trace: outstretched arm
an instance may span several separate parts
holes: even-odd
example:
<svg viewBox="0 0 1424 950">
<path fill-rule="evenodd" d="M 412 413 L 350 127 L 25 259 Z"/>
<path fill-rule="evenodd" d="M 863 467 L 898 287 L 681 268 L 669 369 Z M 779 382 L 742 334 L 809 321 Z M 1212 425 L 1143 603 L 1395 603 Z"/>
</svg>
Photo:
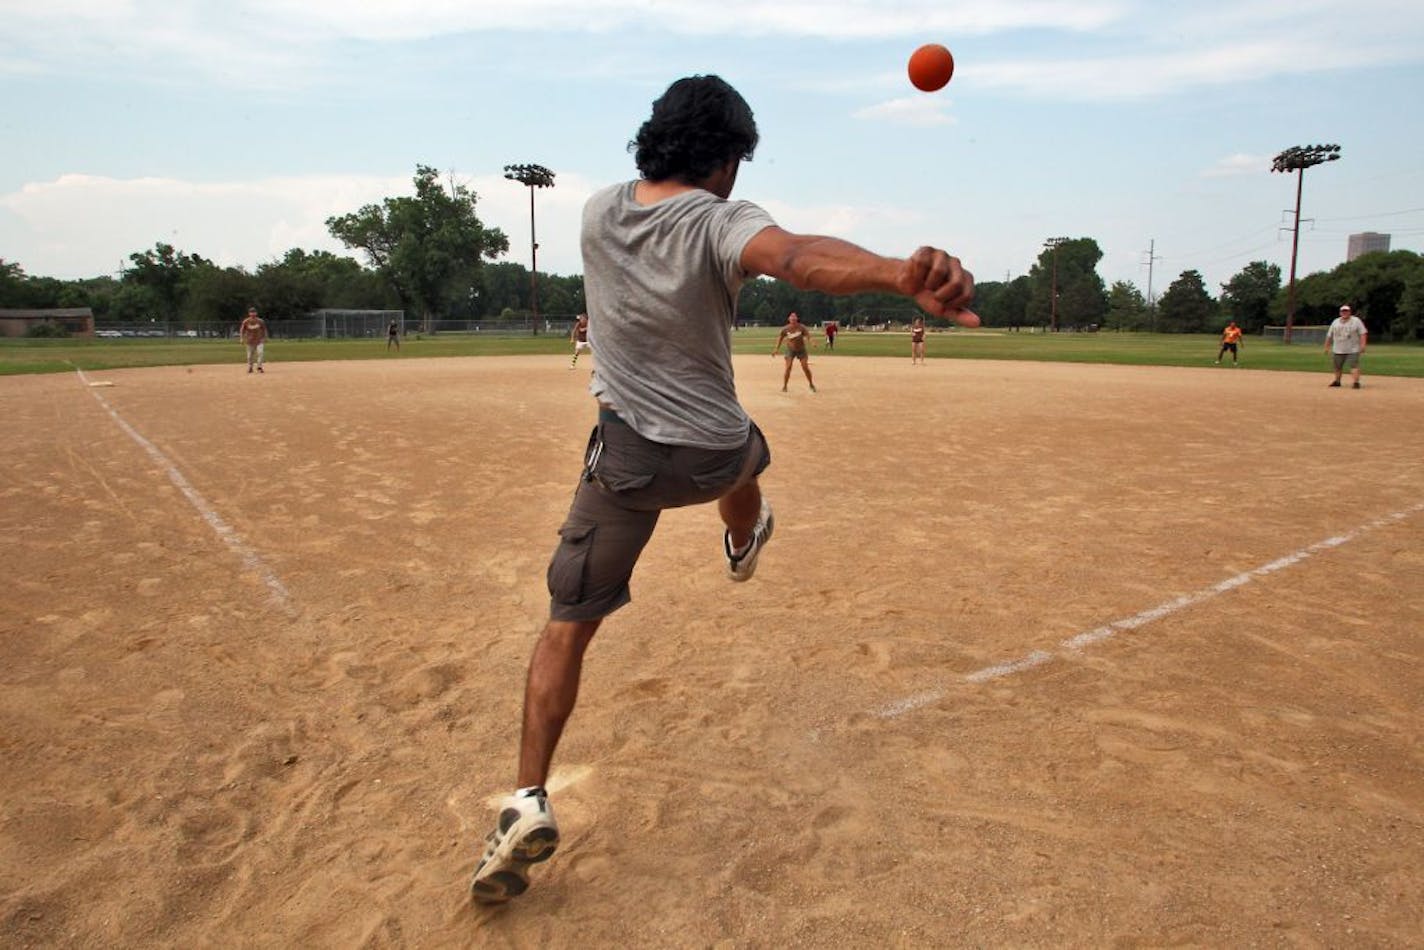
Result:
<svg viewBox="0 0 1424 950">
<path fill-rule="evenodd" d="M 788 281 L 799 289 L 811 289 L 833 294 L 876 292 L 897 293 L 914 299 L 917 305 L 931 315 L 953 320 L 963 326 L 979 326 L 979 318 L 965 308 L 973 297 L 974 279 L 955 257 L 940 249 L 923 246 L 906 259 L 884 257 L 845 241 L 827 236 L 797 235 L 774 226 L 765 228 L 749 241 L 742 253 L 741 264 L 746 271 Z"/>
</svg>

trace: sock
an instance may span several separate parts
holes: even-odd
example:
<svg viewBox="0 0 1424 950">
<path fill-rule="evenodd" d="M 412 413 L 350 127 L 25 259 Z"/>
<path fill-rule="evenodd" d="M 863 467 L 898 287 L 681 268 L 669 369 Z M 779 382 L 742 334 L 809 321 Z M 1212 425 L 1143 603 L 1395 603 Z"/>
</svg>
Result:
<svg viewBox="0 0 1424 950">
<path fill-rule="evenodd" d="M 514 792 L 515 797 L 533 797 L 540 796 L 547 797 L 547 794 L 543 786 L 531 786 L 518 789 Z"/>
</svg>

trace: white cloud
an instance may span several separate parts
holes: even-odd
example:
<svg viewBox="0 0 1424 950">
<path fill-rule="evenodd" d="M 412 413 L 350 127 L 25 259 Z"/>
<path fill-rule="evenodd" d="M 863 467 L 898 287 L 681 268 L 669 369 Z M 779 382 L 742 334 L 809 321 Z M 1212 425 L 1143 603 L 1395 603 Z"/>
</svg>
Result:
<svg viewBox="0 0 1424 950">
<path fill-rule="evenodd" d="M 1055 29 L 1081 31 L 1098 28 L 1122 16 L 1127 5 L 1119 0 L 967 0 L 950 6 L 938 0 L 804 0 L 770 3 L 760 0 L 680 0 L 676 3 L 641 0 L 464 0 L 407 0 L 401 3 L 362 0 L 251 0 L 246 4 L 268 19 L 371 40 L 409 39 L 478 30 L 561 30 L 600 33 L 636 27 L 686 35 L 762 35 L 877 38 L 947 34 L 978 35 L 1016 28 Z"/>
<path fill-rule="evenodd" d="M 291 90 L 334 79 L 346 64 L 340 42 L 354 40 L 379 46 L 491 31 L 611 35 L 631 31 L 646 35 L 848 40 L 967 38 L 998 35 L 1052 38 L 1064 54 L 977 61 L 969 75 L 973 83 L 1038 96 L 1084 100 L 1142 98 L 1209 85 L 1330 70 L 1366 62 L 1377 65 L 1424 60 L 1424 7 L 1415 0 L 1328 0 L 1202 0 L 1165 6 L 1145 0 L 970 0 L 949 5 L 939 0 L 678 0 L 376 0 L 60 0 L 0 0 L 5 35 L 0 40 L 0 73 L 124 69 L 135 75 L 214 79 L 233 87 Z"/>
<path fill-rule="evenodd" d="M 943 226 L 922 209 L 890 205 L 803 205 L 775 199 L 765 199 L 749 194 L 748 199 L 755 201 L 771 214 L 780 226 L 797 233 L 828 235 L 850 241 L 879 253 L 893 255 L 910 253 L 921 243 L 938 243 L 948 247 L 951 238 L 940 232 Z"/>
<path fill-rule="evenodd" d="M 1374 66 L 1424 62 L 1424 5 L 1388 0 L 1304 0 L 1290 5 L 1268 0 L 1203 0 L 1162 9 L 1149 5 L 1093 35 L 1093 43 L 1080 54 L 979 62 L 969 75 L 973 83 L 1033 96 L 1082 101 L 1146 99 L 1205 87 L 1353 68 L 1364 62 Z M 1075 45 L 1066 42 L 1065 53 L 1072 54 Z"/>
<path fill-rule="evenodd" d="M 641 0 L 385 0 L 231 0 L 222 4 L 196 0 L 58 0 L 52 3 L 0 0 L 6 35 L 0 42 L 0 71 L 74 71 L 77 64 L 100 70 L 122 67 L 140 75 L 200 76 L 232 86 L 283 90 L 328 78 L 322 62 L 338 62 L 337 44 L 344 39 L 384 45 L 488 31 L 605 35 L 628 30 L 677 36 L 822 38 L 844 40 L 984 35 L 1018 29 L 1082 32 L 1103 28 L 1125 15 L 1126 0 L 966 0 L 951 7 L 936 0 L 831 0 L 767 3 L 763 0 L 680 0 L 676 3 Z"/>
<path fill-rule="evenodd" d="M 951 101 L 942 97 L 931 95 L 919 95 L 911 97 L 897 98 L 857 110 L 852 116 L 857 119 L 886 121 L 895 124 L 924 127 L 954 124 L 956 120 L 948 112 Z"/>
<path fill-rule="evenodd" d="M 325 220 L 391 196 L 412 193 L 411 178 L 331 175 L 230 182 L 199 182 L 166 178 L 123 179 L 71 174 L 50 181 L 27 184 L 0 199 L 0 247 L 26 247 L 25 257 L 16 261 L 30 274 L 72 279 L 116 272 L 131 253 L 142 252 L 160 241 L 228 266 L 254 267 L 295 247 L 360 256 L 329 236 Z M 578 245 L 579 215 L 592 186 L 575 176 L 561 175 L 555 188 L 542 190 L 535 196 L 541 271 L 581 273 Z M 525 263 L 529 258 L 529 192 L 500 176 L 488 176 L 466 182 L 478 193 L 478 213 L 485 225 L 502 229 L 511 241 L 508 259 Z"/>
</svg>

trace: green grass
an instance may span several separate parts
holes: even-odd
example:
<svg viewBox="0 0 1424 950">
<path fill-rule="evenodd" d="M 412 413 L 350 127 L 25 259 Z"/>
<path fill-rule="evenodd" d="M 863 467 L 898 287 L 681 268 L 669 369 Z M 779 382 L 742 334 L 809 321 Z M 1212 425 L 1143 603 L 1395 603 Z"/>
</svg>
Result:
<svg viewBox="0 0 1424 950">
<path fill-rule="evenodd" d="M 1105 332 L 1094 334 L 1035 334 L 982 330 L 929 334 L 927 357 L 1203 367 L 1211 368 L 1220 343 L 1217 335 L 1161 335 Z M 235 341 L 142 338 L 110 340 L 0 340 L 0 375 L 10 375 L 151 366 L 242 363 L 245 349 Z M 385 339 L 269 341 L 266 351 L 268 362 L 551 354 L 570 355 L 570 343 L 560 335 L 508 337 L 484 335 L 443 335 L 435 338 L 407 339 L 401 351 L 387 353 Z M 1321 372 L 1330 365 L 1319 344 L 1289 345 L 1249 337 L 1242 346 L 1242 365 L 1252 369 Z M 1367 375 L 1424 377 L 1424 344 L 1371 344 L 1363 364 Z M 839 336 L 833 358 L 857 356 L 909 357 L 908 334 L 843 331 Z M 747 354 L 770 353 L 777 331 L 754 328 L 734 334 L 734 351 Z M 822 346 L 812 352 L 817 359 L 828 355 Z"/>
<path fill-rule="evenodd" d="M 1221 344 L 1217 334 L 1177 335 L 1115 332 L 1042 334 L 1014 333 L 998 330 L 976 330 L 929 334 L 926 346 L 928 358 L 960 358 L 1200 367 L 1212 367 Z M 1256 337 L 1243 340 L 1239 355 L 1243 368 L 1296 371 L 1323 371 L 1331 365 L 1320 344 L 1285 344 Z M 1366 374 L 1424 377 L 1424 344 L 1371 344 L 1362 365 Z M 909 357 L 910 346 L 906 334 L 842 332 L 837 339 L 835 354 Z"/>
</svg>

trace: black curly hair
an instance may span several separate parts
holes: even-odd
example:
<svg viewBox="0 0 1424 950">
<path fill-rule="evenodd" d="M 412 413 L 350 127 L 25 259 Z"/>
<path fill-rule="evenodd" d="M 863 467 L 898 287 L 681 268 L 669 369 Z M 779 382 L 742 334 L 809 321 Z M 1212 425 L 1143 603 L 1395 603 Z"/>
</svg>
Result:
<svg viewBox="0 0 1424 950">
<path fill-rule="evenodd" d="M 635 154 L 636 165 L 644 178 L 654 181 L 675 180 L 694 185 L 733 159 L 750 160 L 759 139 L 752 111 L 743 97 L 719 76 L 688 76 L 675 82 L 654 102 L 651 118 L 642 125 L 629 147 Z"/>
</svg>

